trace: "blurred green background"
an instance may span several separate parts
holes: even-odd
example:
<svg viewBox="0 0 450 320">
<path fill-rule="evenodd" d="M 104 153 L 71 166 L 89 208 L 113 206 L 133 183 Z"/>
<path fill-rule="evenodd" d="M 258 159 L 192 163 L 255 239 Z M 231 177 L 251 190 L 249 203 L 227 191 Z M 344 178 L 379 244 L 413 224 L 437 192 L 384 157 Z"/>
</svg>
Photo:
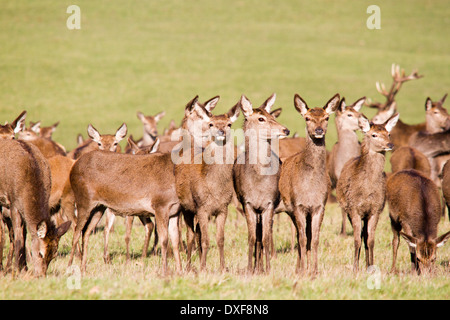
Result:
<svg viewBox="0 0 450 320">
<path fill-rule="evenodd" d="M 158 126 L 161 133 L 171 119 L 180 122 L 186 102 L 198 94 L 203 101 L 218 94 L 222 97 L 215 113 L 228 111 L 244 93 L 257 107 L 273 92 L 277 93 L 276 107 L 284 107 L 279 121 L 304 137 L 304 122 L 293 106 L 293 95 L 298 92 L 310 106 L 321 106 L 338 91 L 349 103 L 362 96 L 383 100 L 375 88 L 376 80 L 391 84 L 390 69 L 392 63 L 397 63 L 409 73 L 416 67 L 425 78 L 404 84 L 397 98 L 401 118 L 408 123 L 423 122 L 425 97 L 440 98 L 450 89 L 450 8 L 448 0 L 434 1 L 273 1 L 202 1 L 105 1 L 1 0 L 0 8 L 0 122 L 11 121 L 24 109 L 28 110 L 27 122 L 41 120 L 43 126 L 62 121 L 53 137 L 69 150 L 76 146 L 76 133 L 86 134 L 87 125 L 91 123 L 102 133 L 112 133 L 125 121 L 135 138 L 142 136 L 142 125 L 135 115 L 138 110 L 150 115 L 166 109 L 166 115 Z M 369 30 L 365 23 L 370 15 L 365 11 L 373 3 L 381 8 L 381 30 Z M 73 3 L 81 8 L 81 30 L 68 30 L 66 22 L 70 15 L 65 11 Z M 327 137 L 329 149 L 337 136 L 332 123 Z M 375 112 L 365 107 L 364 113 L 371 117 Z M 234 127 L 241 127 L 242 117 Z"/>
</svg>

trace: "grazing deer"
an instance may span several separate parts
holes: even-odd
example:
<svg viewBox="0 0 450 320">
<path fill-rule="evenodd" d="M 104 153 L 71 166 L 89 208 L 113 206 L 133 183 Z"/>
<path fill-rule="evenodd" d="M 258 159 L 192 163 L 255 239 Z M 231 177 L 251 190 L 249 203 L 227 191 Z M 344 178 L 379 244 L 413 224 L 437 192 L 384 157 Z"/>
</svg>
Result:
<svg viewBox="0 0 450 320">
<path fill-rule="evenodd" d="M 365 97 L 363 97 L 354 102 L 352 105 L 347 106 L 345 102 L 345 98 L 342 99 L 337 110 L 336 109 L 335 122 L 337 131 L 338 141 L 333 147 L 331 152 L 327 160 L 327 166 L 331 182 L 331 190 L 335 189 L 342 169 L 346 162 L 351 159 L 360 155 L 361 151 L 360 143 L 356 132 L 359 128 L 358 121 L 360 114 L 359 112 L 365 101 Z M 346 232 L 346 222 L 347 218 L 344 211 L 342 213 L 342 222 L 340 234 L 345 236 Z"/>
<path fill-rule="evenodd" d="M 354 271 L 358 271 L 359 258 L 361 246 L 361 238 L 364 239 L 366 254 L 366 266 L 372 266 L 374 259 L 373 254 L 375 234 L 377 223 L 385 204 L 385 176 L 384 172 L 385 160 L 385 152 L 393 149 L 394 146 L 390 140 L 389 135 L 399 118 L 399 114 L 395 114 L 383 124 L 373 124 L 362 114 L 359 119 L 359 124 L 364 136 L 361 146 L 361 156 L 355 158 L 347 162 L 342 171 L 336 187 L 337 196 L 341 209 L 346 212 L 352 223 L 354 235 L 354 242 L 355 246 L 353 267 Z"/>
<path fill-rule="evenodd" d="M 335 112 L 338 106 L 340 98 L 339 94 L 334 95 L 322 108 L 309 108 L 304 100 L 297 93 L 294 97 L 294 106 L 306 121 L 306 146 L 301 152 L 288 158 L 282 165 L 279 186 L 281 196 L 287 212 L 296 227 L 298 246 L 297 272 L 305 271 L 305 261 L 307 256 L 307 269 L 316 274 L 318 269 L 318 250 L 320 229 L 324 214 L 325 206 L 330 188 L 330 179 L 326 167 L 326 159 L 325 136 L 328 124 L 329 116 Z"/>
<path fill-rule="evenodd" d="M 251 102 L 244 95 L 238 104 L 245 118 L 243 125 L 245 137 L 245 151 L 239 155 L 234 164 L 233 173 L 234 186 L 237 197 L 243 207 L 248 229 L 248 272 L 253 272 L 256 268 L 257 272 L 263 272 L 263 254 L 265 254 L 266 264 L 266 271 L 270 272 L 270 253 L 272 238 L 273 213 L 280 201 L 280 194 L 278 188 L 278 183 L 280 175 L 281 162 L 278 155 L 277 144 L 273 147 L 272 143 L 277 143 L 278 139 L 289 135 L 289 130 L 275 120 L 275 115 L 270 112 L 276 98 L 276 94 L 272 94 L 259 108 L 253 109 Z M 255 264 L 251 263 L 255 252 Z"/>
<path fill-rule="evenodd" d="M 48 203 L 51 185 L 50 168 L 44 157 L 37 147 L 24 141 L 14 140 L 10 138 L 0 139 L 0 170 L 2 174 L 0 181 L 0 206 L 9 209 L 10 218 L 13 230 L 14 246 L 14 270 L 19 271 L 27 268 L 26 263 L 26 252 L 25 247 L 27 230 L 31 236 L 31 251 L 35 276 L 45 276 L 49 264 L 56 256 L 60 237 L 70 228 L 70 222 L 65 223 L 57 228 L 50 219 Z M 19 132 L 23 124 L 24 112 L 14 122 L 13 132 Z"/>
<path fill-rule="evenodd" d="M 240 111 L 237 104 L 224 115 L 212 115 L 210 111 L 215 107 L 219 99 L 218 95 L 203 104 L 198 102 L 197 96 L 186 106 L 182 127 L 183 131 L 183 156 L 186 161 L 176 163 L 175 168 L 176 190 L 182 206 L 187 228 L 187 270 L 191 267 L 191 257 L 194 240 L 194 218 L 198 219 L 200 242 L 200 268 L 203 272 L 206 268 L 207 252 L 209 248 L 208 221 L 210 217 L 215 216 L 216 220 L 217 234 L 216 238 L 220 256 L 220 270 L 225 271 L 224 246 L 224 227 L 228 212 L 228 206 L 232 200 L 233 190 L 232 170 L 235 157 L 235 149 L 231 132 L 232 123 L 237 119 Z"/>
<path fill-rule="evenodd" d="M 450 160 L 448 160 L 443 167 L 441 178 L 442 191 L 446 206 L 448 211 L 449 219 L 450 221 Z"/>
<path fill-rule="evenodd" d="M 403 170 L 392 175 L 387 182 L 387 199 L 389 206 L 389 212 L 393 237 L 392 243 L 393 249 L 393 256 L 391 272 L 395 272 L 398 247 L 400 241 L 399 234 L 405 239 L 408 244 L 410 250 L 412 271 L 416 270 L 420 274 L 421 271 L 430 269 L 436 258 L 436 248 L 443 246 L 446 241 L 450 238 L 450 231 L 438 237 L 437 236 L 437 231 L 441 213 L 441 204 L 439 191 L 437 186 L 428 178 L 418 171 L 414 170 Z"/>
<path fill-rule="evenodd" d="M 158 135 L 157 127 L 157 123 L 165 116 L 165 110 L 159 113 L 154 116 L 145 116 L 142 112 L 138 111 L 137 114 L 138 119 L 142 122 L 143 126 L 143 136 L 137 143 L 138 147 L 143 147 L 153 145 Z"/>
<path fill-rule="evenodd" d="M 425 102 L 426 118 L 426 130 L 418 132 L 411 136 L 409 140 L 409 144 L 427 155 L 431 166 L 431 171 L 430 178 L 440 187 L 439 175 L 445 162 L 450 158 L 449 154 L 450 150 L 448 150 L 437 156 L 428 156 L 427 151 L 432 150 L 434 144 L 422 144 L 421 142 L 424 137 L 433 136 L 436 134 L 442 133 L 450 130 L 450 117 L 446 109 L 442 106 L 448 94 L 445 94 L 441 100 L 434 102 L 428 97 Z M 444 133 L 444 140 L 447 136 Z"/>
<path fill-rule="evenodd" d="M 399 65 L 392 64 L 391 71 L 391 75 L 393 79 L 393 82 L 388 92 L 385 85 L 378 82 L 376 84 L 377 91 L 387 98 L 386 99 L 385 103 L 373 102 L 369 100 L 367 104 L 369 107 L 378 109 L 377 114 L 372 118 L 372 122 L 376 124 L 380 124 L 384 123 L 397 112 L 397 104 L 395 101 L 395 97 L 403 84 L 403 83 L 408 81 L 422 78 L 424 75 L 419 75 L 417 70 L 414 70 L 410 75 L 406 76 L 404 69 L 400 69 Z M 406 124 L 399 119 L 398 122 L 391 133 L 391 140 L 395 147 L 396 148 L 402 146 L 408 145 L 408 141 L 412 134 L 425 129 L 425 123 L 422 123 L 414 125 L 410 125 Z"/>
<path fill-rule="evenodd" d="M 120 153 L 121 149 L 118 143 L 127 135 L 127 127 L 124 122 L 116 131 L 115 135 L 105 134 L 100 134 L 90 123 L 87 130 L 89 138 L 83 142 L 76 148 L 67 154 L 68 157 L 75 160 L 79 159 L 82 155 L 95 150 L 105 150 Z"/>
</svg>

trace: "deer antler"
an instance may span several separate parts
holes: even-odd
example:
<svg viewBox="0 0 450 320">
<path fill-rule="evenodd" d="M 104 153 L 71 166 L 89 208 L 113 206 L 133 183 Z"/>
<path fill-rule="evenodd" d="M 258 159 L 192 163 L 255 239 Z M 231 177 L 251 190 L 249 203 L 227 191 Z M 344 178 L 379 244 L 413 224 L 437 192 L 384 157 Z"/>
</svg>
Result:
<svg viewBox="0 0 450 320">
<path fill-rule="evenodd" d="M 394 100 L 396 95 L 404 82 L 411 80 L 418 79 L 423 77 L 423 75 L 419 75 L 417 70 L 413 70 L 413 71 L 410 75 L 406 76 L 404 69 L 400 69 L 400 65 L 392 64 L 391 69 L 391 73 L 393 80 L 393 82 L 389 90 L 390 91 L 386 90 L 384 83 L 376 82 L 376 88 L 379 93 L 386 97 L 386 103 L 374 102 L 373 103 L 371 99 L 367 99 L 365 104 L 370 107 L 375 108 L 382 110 L 386 109 Z"/>
</svg>

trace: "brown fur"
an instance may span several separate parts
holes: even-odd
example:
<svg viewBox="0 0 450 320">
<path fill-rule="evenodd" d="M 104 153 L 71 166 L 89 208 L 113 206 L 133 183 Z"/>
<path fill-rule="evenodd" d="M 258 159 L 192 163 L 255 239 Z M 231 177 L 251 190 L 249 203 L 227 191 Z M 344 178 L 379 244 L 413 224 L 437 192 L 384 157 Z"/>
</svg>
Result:
<svg viewBox="0 0 450 320">
<path fill-rule="evenodd" d="M 414 148 L 408 146 L 404 146 L 395 149 L 392 153 L 390 160 L 392 174 L 402 170 L 410 169 L 414 169 L 423 173 L 425 176 L 430 177 L 431 171 L 430 164 L 427 158 L 421 152 Z"/>
<path fill-rule="evenodd" d="M 450 220 L 450 160 L 446 162 L 446 163 L 443 167 L 441 179 L 442 190 L 444 199 L 447 207 L 449 218 Z"/>
<path fill-rule="evenodd" d="M 280 174 L 281 162 L 276 151 L 272 149 L 271 143 L 277 140 L 279 136 L 286 136 L 290 133 L 287 128 L 278 123 L 270 110 L 275 101 L 275 95 L 271 95 L 259 108 L 253 109 L 251 103 L 245 96 L 241 96 L 240 107 L 244 115 L 245 151 L 239 155 L 233 169 L 234 188 L 238 199 L 242 206 L 247 223 L 248 231 L 248 272 L 252 272 L 256 269 L 259 273 L 264 271 L 263 260 L 263 253 L 265 253 L 266 261 L 266 272 L 270 271 L 270 246 L 272 242 L 272 225 L 274 211 L 280 201 L 280 196 L 278 188 L 278 183 Z M 251 163 L 250 158 L 260 150 L 266 150 L 267 163 L 262 163 L 261 158 Z M 271 131 L 274 136 L 268 136 L 258 129 Z M 254 139 L 257 146 L 250 144 L 250 139 Z M 249 136 L 250 130 L 257 136 Z M 251 261 L 255 252 L 255 264 Z M 267 169 L 276 171 L 264 173 Z"/>
<path fill-rule="evenodd" d="M 353 228 L 355 248 L 353 270 L 358 271 L 359 258 L 361 245 L 361 238 L 363 236 L 366 250 L 366 263 L 367 267 L 373 265 L 373 252 L 376 226 L 380 215 L 385 205 L 385 179 L 384 168 L 385 160 L 384 151 L 394 148 L 389 138 L 389 132 L 398 120 L 398 114 L 396 114 L 384 124 L 378 125 L 371 123 L 363 116 L 360 117 L 360 126 L 365 134 L 361 147 L 361 156 L 355 158 L 347 162 L 342 170 L 336 189 L 337 198 L 341 208 L 346 215 L 350 218 Z M 362 230 L 361 227 L 362 221 L 364 225 Z"/>
<path fill-rule="evenodd" d="M 1 174 L 0 185 L 0 205 L 10 209 L 14 238 L 15 261 L 14 266 L 15 270 L 19 271 L 26 268 L 26 258 L 25 248 L 26 234 L 25 227 L 31 235 L 31 250 L 33 258 L 35 276 L 44 276 L 51 261 L 56 255 L 60 237 L 65 233 L 70 226 L 70 222 L 66 223 L 57 229 L 50 219 L 49 208 L 48 204 L 51 187 L 51 177 L 49 165 L 39 150 L 33 145 L 22 141 L 2 139 L 0 143 L 0 170 Z"/>
<path fill-rule="evenodd" d="M 194 138 L 194 140 L 189 149 L 182 151 L 190 153 L 188 163 L 177 163 L 175 167 L 176 191 L 182 207 L 187 229 L 187 270 L 191 268 L 191 258 L 194 241 L 194 217 L 198 220 L 199 227 L 197 231 L 200 237 L 200 267 L 203 272 L 206 268 L 206 259 L 209 246 L 208 222 L 211 216 L 216 216 L 217 238 L 217 245 L 219 249 L 221 270 L 225 271 L 224 244 L 224 227 L 228 212 L 228 206 L 232 200 L 233 190 L 232 170 L 235 150 L 233 141 L 229 141 L 231 124 L 235 121 L 239 113 L 238 105 L 234 106 L 227 114 L 215 116 L 208 112 L 213 109 L 220 98 L 216 97 L 201 105 L 195 97 L 186 107 L 182 128 L 184 132 L 183 143 Z M 201 135 L 207 134 L 209 137 L 205 144 L 196 146 L 196 137 L 191 124 L 196 121 L 201 127 Z M 221 157 L 222 163 L 206 162 L 207 154 L 220 154 L 222 151 L 225 156 L 231 156 L 231 160 Z M 224 137 L 225 141 L 219 142 L 217 137 Z"/>
<path fill-rule="evenodd" d="M 286 211 L 291 218 L 296 228 L 298 245 L 297 272 L 303 272 L 305 268 L 305 257 L 308 256 L 307 268 L 315 274 L 318 269 L 318 249 L 320 228 L 324 214 L 325 206 L 330 188 L 330 179 L 326 167 L 326 157 L 325 138 L 329 117 L 337 108 L 340 100 L 339 93 L 329 100 L 323 108 L 317 108 L 309 109 L 304 101 L 296 94 L 294 98 L 294 105 L 304 118 L 306 122 L 306 144 L 305 149 L 287 159 L 282 165 L 279 186 L 281 195 Z"/>
<path fill-rule="evenodd" d="M 418 171 L 414 170 L 403 170 L 392 175 L 387 182 L 387 199 L 389 206 L 390 217 L 393 236 L 392 244 L 393 248 L 393 258 L 391 271 L 395 271 L 398 246 L 400 241 L 399 235 L 402 235 L 409 244 L 411 256 L 412 270 L 416 270 L 419 272 L 424 268 L 429 269 L 436 258 L 436 248 L 441 242 L 445 242 L 450 236 L 450 232 L 438 238 L 437 231 L 441 213 L 441 202 L 438 188 L 431 180 Z"/>
</svg>

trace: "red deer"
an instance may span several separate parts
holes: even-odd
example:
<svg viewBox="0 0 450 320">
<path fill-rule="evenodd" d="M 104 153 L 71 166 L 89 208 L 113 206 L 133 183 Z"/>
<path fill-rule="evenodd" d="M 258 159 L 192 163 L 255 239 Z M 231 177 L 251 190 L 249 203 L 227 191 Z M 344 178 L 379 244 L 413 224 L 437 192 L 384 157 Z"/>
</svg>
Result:
<svg viewBox="0 0 450 320">
<path fill-rule="evenodd" d="M 39 136 L 43 138 L 50 139 L 52 138 L 52 135 L 56 129 L 56 128 L 59 124 L 59 121 L 50 126 L 45 127 L 41 127 L 41 122 L 39 121 L 35 123 L 31 122 L 30 123 L 30 129 L 31 129 Z"/>
<path fill-rule="evenodd" d="M 345 102 L 345 98 L 342 99 L 336 112 L 335 121 L 338 137 L 338 142 L 334 145 L 330 154 L 327 160 L 327 166 L 331 182 L 331 190 L 335 189 L 343 167 L 347 161 L 360 155 L 361 149 L 359 140 L 355 130 L 359 130 L 358 120 L 360 115 L 359 111 L 365 101 L 365 97 L 363 97 L 354 102 L 352 105 L 347 106 Z M 342 222 L 340 234 L 345 236 L 346 232 L 346 222 L 347 218 L 344 212 L 342 212 Z"/>
<path fill-rule="evenodd" d="M 424 137 L 433 136 L 440 133 L 445 132 L 450 130 L 450 118 L 448 112 L 443 106 L 443 104 L 447 96 L 446 93 L 441 100 L 434 102 L 429 98 L 426 99 L 425 107 L 426 113 L 426 129 L 416 133 L 410 137 L 409 142 L 411 146 L 416 148 L 424 153 L 432 149 L 433 145 L 431 144 L 421 144 L 421 142 Z M 438 177 L 444 164 L 449 158 L 450 149 L 445 152 L 437 156 L 427 156 L 431 166 L 431 172 L 430 177 L 440 188 L 440 181 Z"/>
<path fill-rule="evenodd" d="M 50 139 L 38 136 L 36 132 L 38 130 L 32 127 L 22 131 L 18 133 L 18 139 L 29 142 L 35 145 L 41 151 L 45 158 L 49 158 L 58 155 L 65 156 L 66 152 L 64 147 L 58 143 Z"/>
<path fill-rule="evenodd" d="M 448 212 L 449 218 L 450 220 L 450 160 L 448 160 L 445 164 L 442 171 L 441 178 L 441 182 L 443 195 Z"/>
<path fill-rule="evenodd" d="M 198 97 L 194 98 L 186 107 L 182 125 L 183 133 L 182 149 L 184 161 L 177 161 L 175 167 L 176 189 L 182 207 L 187 229 L 187 270 L 191 268 L 191 257 L 194 240 L 194 218 L 198 219 L 200 242 L 200 269 L 205 272 L 207 254 L 209 247 L 208 220 L 215 215 L 217 231 L 216 239 L 220 257 L 220 270 L 225 271 L 224 244 L 224 227 L 228 212 L 228 206 L 232 200 L 233 190 L 232 170 L 235 154 L 233 139 L 230 133 L 232 124 L 237 118 L 239 114 L 238 104 L 234 106 L 228 113 L 221 115 L 213 115 L 209 112 L 215 107 L 219 99 L 218 95 L 204 104 L 198 103 Z"/>
<path fill-rule="evenodd" d="M 414 169 L 423 173 L 425 176 L 430 177 L 431 172 L 431 168 L 430 163 L 427 157 L 422 153 L 416 149 L 408 146 L 403 146 L 395 149 L 392 153 L 390 158 L 391 168 L 392 173 L 408 169 Z"/>
<path fill-rule="evenodd" d="M 306 144 L 304 149 L 299 153 L 288 158 L 282 165 L 279 184 L 279 188 L 284 205 L 296 228 L 298 245 L 297 272 L 303 272 L 305 268 L 305 261 L 307 256 L 307 269 L 314 274 L 318 271 L 318 250 L 320 229 L 324 214 L 325 206 L 330 190 L 330 179 L 326 167 L 326 160 L 325 135 L 327 131 L 329 116 L 336 111 L 340 98 L 339 94 L 334 95 L 324 106 L 310 109 L 302 98 L 297 93 L 294 98 L 294 106 L 306 121 Z"/>
<path fill-rule="evenodd" d="M 375 232 L 378 220 L 385 204 L 385 176 L 384 172 L 385 160 L 385 152 L 391 150 L 394 146 L 390 140 L 389 134 L 398 121 L 399 115 L 396 114 L 383 124 L 372 124 L 363 114 L 359 119 L 361 129 L 364 133 L 364 137 L 361 145 L 361 156 L 355 158 L 347 162 L 342 170 L 341 174 L 336 187 L 337 198 L 341 208 L 347 215 L 351 221 L 353 228 L 355 249 L 353 267 L 354 271 L 358 271 L 359 260 L 361 245 L 361 238 L 364 238 L 366 261 L 366 267 L 372 266 L 374 260 L 373 253 L 375 238 Z"/>
<path fill-rule="evenodd" d="M 141 112 L 137 112 L 137 116 L 143 125 L 143 136 L 137 143 L 138 147 L 143 147 L 153 145 L 157 137 L 158 137 L 157 124 L 165 115 L 165 110 L 153 116 L 146 116 Z"/>
<path fill-rule="evenodd" d="M 35 276 L 45 276 L 49 263 L 56 257 L 60 237 L 70 228 L 70 222 L 65 223 L 57 228 L 51 220 L 48 204 L 51 186 L 50 167 L 42 154 L 35 145 L 9 138 L 0 140 L 0 169 L 2 173 L 0 181 L 0 206 L 9 209 L 10 218 L 13 230 L 15 262 L 13 267 L 17 271 L 26 270 L 26 252 L 25 247 L 27 230 L 31 237 L 31 251 Z M 16 125 L 12 132 L 18 132 L 18 127 L 24 125 L 19 118 L 12 123 Z"/>
<path fill-rule="evenodd" d="M 282 137 L 289 135 L 289 130 L 277 122 L 271 110 L 276 98 L 274 93 L 259 108 L 253 109 L 251 102 L 244 95 L 238 104 L 245 117 L 243 126 L 245 137 L 245 149 L 235 161 L 233 172 L 234 187 L 238 199 L 243 207 L 248 229 L 248 272 L 253 272 L 256 268 L 257 272 L 263 272 L 263 252 L 266 259 L 266 271 L 270 272 L 270 253 L 272 238 L 273 213 L 280 201 L 280 194 L 278 188 L 281 164 L 276 147 L 270 145 Z M 255 252 L 255 264 L 251 263 Z"/>
<path fill-rule="evenodd" d="M 436 258 L 436 248 L 443 246 L 446 241 L 450 238 L 450 231 L 438 237 L 437 232 L 441 214 L 441 201 L 438 187 L 428 178 L 418 171 L 414 170 L 403 170 L 392 175 L 387 181 L 387 199 L 389 206 L 389 212 L 393 237 L 392 243 L 393 249 L 393 256 L 391 272 L 394 272 L 396 268 L 396 261 L 398 248 L 400 240 L 399 234 L 407 241 L 410 250 L 412 271 L 416 270 L 419 273 L 424 270 L 429 271 Z"/>
</svg>

